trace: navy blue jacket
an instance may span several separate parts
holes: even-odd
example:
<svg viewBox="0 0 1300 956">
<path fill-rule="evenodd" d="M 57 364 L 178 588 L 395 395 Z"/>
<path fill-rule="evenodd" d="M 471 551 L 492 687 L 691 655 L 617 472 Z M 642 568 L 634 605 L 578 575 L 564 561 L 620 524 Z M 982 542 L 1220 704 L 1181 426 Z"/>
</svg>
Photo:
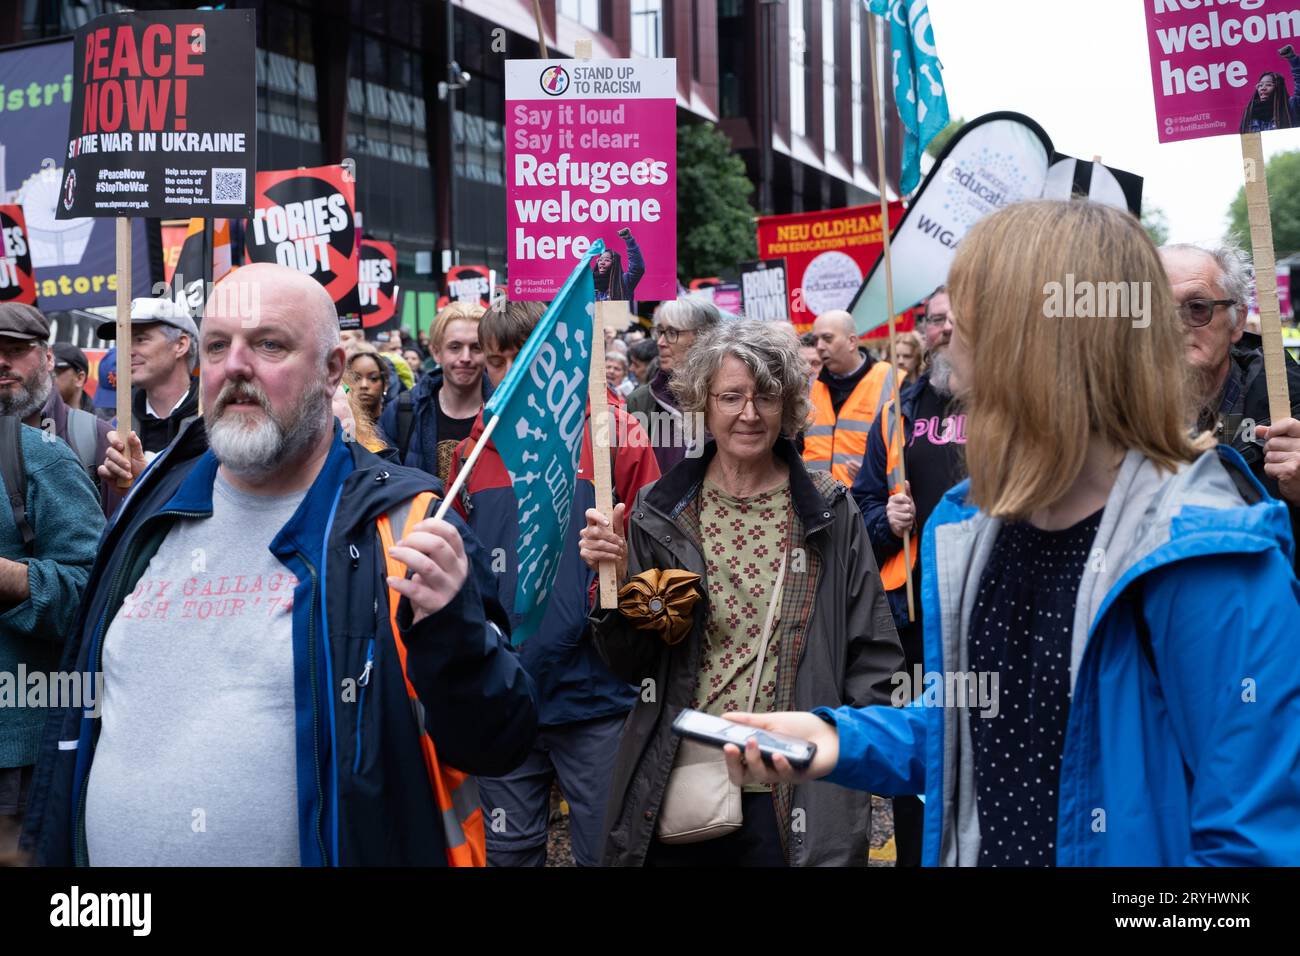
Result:
<svg viewBox="0 0 1300 956">
<path fill-rule="evenodd" d="M 591 640 L 588 618 L 596 575 L 579 557 L 578 542 L 587 509 L 595 507 L 590 426 L 586 428 L 565 542 L 540 629 L 519 648 L 520 659 L 537 685 L 541 727 L 548 727 L 628 713 L 639 691 L 613 674 L 602 661 Z M 523 617 L 515 611 L 521 517 L 511 478 L 496 448 L 489 440 L 455 503 L 484 547 L 490 550 L 498 580 L 498 598 L 516 624 Z M 616 435 L 628 434 L 628 441 L 620 439 L 611 465 L 616 501 L 632 502 L 640 489 L 660 477 L 652 449 L 635 419 L 628 417 L 620 401 L 611 400 Z M 477 443 L 485 428 L 481 414 L 469 439 L 460 445 L 447 478 L 450 486 L 468 456 L 471 442 Z"/>
<path fill-rule="evenodd" d="M 851 489 L 851 493 L 861 512 L 878 567 L 883 567 L 902 547 L 902 540 L 894 536 L 888 522 L 886 508 L 890 495 L 887 474 L 887 455 L 882 429 L 887 417 L 882 411 L 872 424 L 863 461 Z M 902 390 L 900 407 L 904 435 L 910 434 L 918 393 L 928 385 L 928 373 Z M 909 624 L 905 587 L 886 592 L 897 628 L 903 628 Z"/>
<path fill-rule="evenodd" d="M 411 431 L 406 453 L 402 460 L 404 465 L 420 469 L 431 475 L 438 475 L 438 425 L 437 392 L 443 384 L 444 372 L 440 369 L 419 378 L 411 391 L 412 399 Z M 401 442 L 398 424 L 399 401 L 395 398 L 385 406 L 379 421 L 380 429 L 391 444 L 398 446 Z M 482 376 L 482 391 L 484 404 L 490 398 L 493 389 L 486 375 Z"/>
<path fill-rule="evenodd" d="M 303 865 L 446 865 L 446 844 L 389 622 L 384 556 L 374 521 L 432 485 L 427 475 L 382 461 L 356 442 L 344 443 L 337 425 L 330 454 L 296 513 L 274 538 L 269 549 L 297 576 L 293 620 L 300 851 Z M 524 759 L 537 731 L 535 687 L 501 632 L 509 625 L 494 599 L 495 586 L 481 548 L 461 520 L 449 516 L 463 537 L 472 575 L 448 607 L 412 626 L 410 603 L 403 599 L 396 618 L 408 651 L 407 673 L 424 709 L 424 721 L 442 762 L 470 774 L 501 776 Z M 62 671 L 100 671 L 106 628 L 177 519 L 209 516 L 217 465 L 198 419 L 143 473 L 101 542 L 74 631 L 65 647 Z M 101 724 L 93 713 L 64 708 L 50 713 L 33 786 L 24 843 L 42 865 L 85 865 L 84 793 Z M 366 688 L 362 695 L 334 692 L 350 677 Z M 372 658 L 369 681 L 359 680 Z"/>
</svg>

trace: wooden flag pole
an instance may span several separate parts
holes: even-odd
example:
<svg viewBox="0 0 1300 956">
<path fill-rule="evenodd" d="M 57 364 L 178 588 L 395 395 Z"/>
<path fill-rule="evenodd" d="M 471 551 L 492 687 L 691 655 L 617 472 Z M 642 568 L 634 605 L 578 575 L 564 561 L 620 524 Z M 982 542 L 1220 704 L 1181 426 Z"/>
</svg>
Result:
<svg viewBox="0 0 1300 956">
<path fill-rule="evenodd" d="M 533 0 L 533 8 L 536 24 L 538 37 L 539 55 L 539 59 L 547 59 L 547 53 L 542 13 L 540 4 L 540 0 Z"/>
<path fill-rule="evenodd" d="M 875 36 L 875 15 L 868 13 L 867 19 L 872 81 L 872 98 L 874 110 L 877 153 L 877 182 L 880 199 L 880 211 L 889 341 L 892 348 L 895 337 L 895 315 L 892 282 L 891 240 L 886 183 L 885 149 L 881 100 L 883 93 L 880 84 L 878 54 Z M 903 537 L 904 570 L 909 621 L 915 621 L 914 597 L 911 570 L 911 535 L 908 529 Z M 906 449 L 906 437 L 902 427 L 900 389 L 895 384 L 892 405 L 895 434 Z M 899 471 L 906 488 L 905 455 L 899 455 Z M 888 382 L 893 385 L 896 379 L 890 378 Z"/>
<path fill-rule="evenodd" d="M 1285 354 L 1283 346 L 1276 276 L 1276 264 L 1272 233 L 1269 197 L 1261 133 L 1249 133 L 1241 135 L 1241 143 L 1249 224 L 1255 269 L 1256 288 L 1269 406 L 1270 421 L 1275 422 L 1292 417 L 1291 404 L 1286 377 Z"/>
<path fill-rule="evenodd" d="M 129 434 L 132 428 L 131 361 L 131 289 L 132 265 L 131 221 L 129 217 L 117 217 L 116 222 L 116 268 L 117 278 L 116 301 L 116 397 L 117 431 L 129 453 Z M 131 486 L 131 480 L 119 479 L 117 483 L 119 489 L 124 490 Z"/>
</svg>

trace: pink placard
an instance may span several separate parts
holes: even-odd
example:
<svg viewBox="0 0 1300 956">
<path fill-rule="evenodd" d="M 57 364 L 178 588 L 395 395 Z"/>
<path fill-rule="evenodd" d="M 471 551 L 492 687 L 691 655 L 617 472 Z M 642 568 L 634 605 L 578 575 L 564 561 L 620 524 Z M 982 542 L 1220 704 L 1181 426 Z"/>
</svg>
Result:
<svg viewBox="0 0 1300 956">
<path fill-rule="evenodd" d="M 1145 0 L 1151 68 L 1160 143 L 1300 126 L 1300 57 L 1280 53 L 1283 48 L 1300 44 L 1300 8 L 1294 0 Z M 1261 83 L 1270 99 L 1260 98 Z"/>
<path fill-rule="evenodd" d="M 612 255 L 594 263 L 598 298 L 651 301 L 676 297 L 676 105 L 674 60 L 629 60 L 520 60 L 507 62 L 506 107 L 508 294 L 511 300 L 547 300 L 555 298 L 577 262 L 598 238 Z"/>
</svg>

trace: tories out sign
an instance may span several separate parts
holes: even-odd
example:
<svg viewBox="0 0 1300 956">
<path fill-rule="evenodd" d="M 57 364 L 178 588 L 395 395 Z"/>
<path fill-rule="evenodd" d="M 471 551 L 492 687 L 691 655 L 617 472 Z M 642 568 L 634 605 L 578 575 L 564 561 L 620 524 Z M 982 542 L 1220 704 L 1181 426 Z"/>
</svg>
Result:
<svg viewBox="0 0 1300 956">
<path fill-rule="evenodd" d="M 604 240 L 607 252 L 592 262 L 597 300 L 672 299 L 676 294 L 676 64 L 674 59 L 637 59 L 629 60 L 513 60 L 506 63 L 507 179 L 509 294 L 515 300 L 552 300 L 596 239 Z"/>
<path fill-rule="evenodd" d="M 321 283 L 331 295 L 339 315 L 354 314 L 361 310 L 358 295 L 358 239 L 355 224 L 355 181 L 346 167 L 337 165 L 293 170 L 262 172 L 256 175 L 256 208 L 246 231 L 249 260 L 278 263 L 311 276 Z"/>
<path fill-rule="evenodd" d="M 397 256 L 395 248 L 391 243 L 368 239 L 362 239 L 360 249 L 357 289 L 363 328 L 368 332 L 385 331 L 398 326 L 396 311 L 397 305 L 396 296 Z"/>
<path fill-rule="evenodd" d="M 1300 6 L 1293 0 L 1144 0 L 1160 143 L 1220 135 L 1259 132 L 1300 125 L 1300 60 L 1293 45 L 1300 43 Z"/>
<path fill-rule="evenodd" d="M 253 11 L 168 11 L 100 16 L 77 31 L 74 43 L 73 96 L 58 217 L 62 219 L 84 216 L 123 216 L 181 218 L 196 216 L 245 216 L 250 212 L 247 186 L 255 168 L 255 41 Z"/>
<path fill-rule="evenodd" d="M 16 205 L 0 205 L 0 302 L 16 302 L 37 305 L 36 287 L 22 208 Z"/>
</svg>

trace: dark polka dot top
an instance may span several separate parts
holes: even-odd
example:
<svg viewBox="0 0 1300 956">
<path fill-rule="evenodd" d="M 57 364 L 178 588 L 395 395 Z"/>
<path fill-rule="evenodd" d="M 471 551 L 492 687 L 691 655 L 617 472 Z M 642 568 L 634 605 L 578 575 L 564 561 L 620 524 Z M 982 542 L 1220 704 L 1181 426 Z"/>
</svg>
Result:
<svg viewBox="0 0 1300 956">
<path fill-rule="evenodd" d="M 1071 646 L 1077 594 L 1101 519 L 1100 511 L 1070 528 L 1045 532 L 1025 522 L 1004 524 L 982 576 L 970 628 L 970 662 L 976 673 L 997 674 L 997 708 L 984 701 L 969 711 L 974 749 L 980 838 L 979 866 L 1055 866 L 1059 770 L 1069 710 Z M 978 684 L 992 689 L 991 679 Z"/>
</svg>

